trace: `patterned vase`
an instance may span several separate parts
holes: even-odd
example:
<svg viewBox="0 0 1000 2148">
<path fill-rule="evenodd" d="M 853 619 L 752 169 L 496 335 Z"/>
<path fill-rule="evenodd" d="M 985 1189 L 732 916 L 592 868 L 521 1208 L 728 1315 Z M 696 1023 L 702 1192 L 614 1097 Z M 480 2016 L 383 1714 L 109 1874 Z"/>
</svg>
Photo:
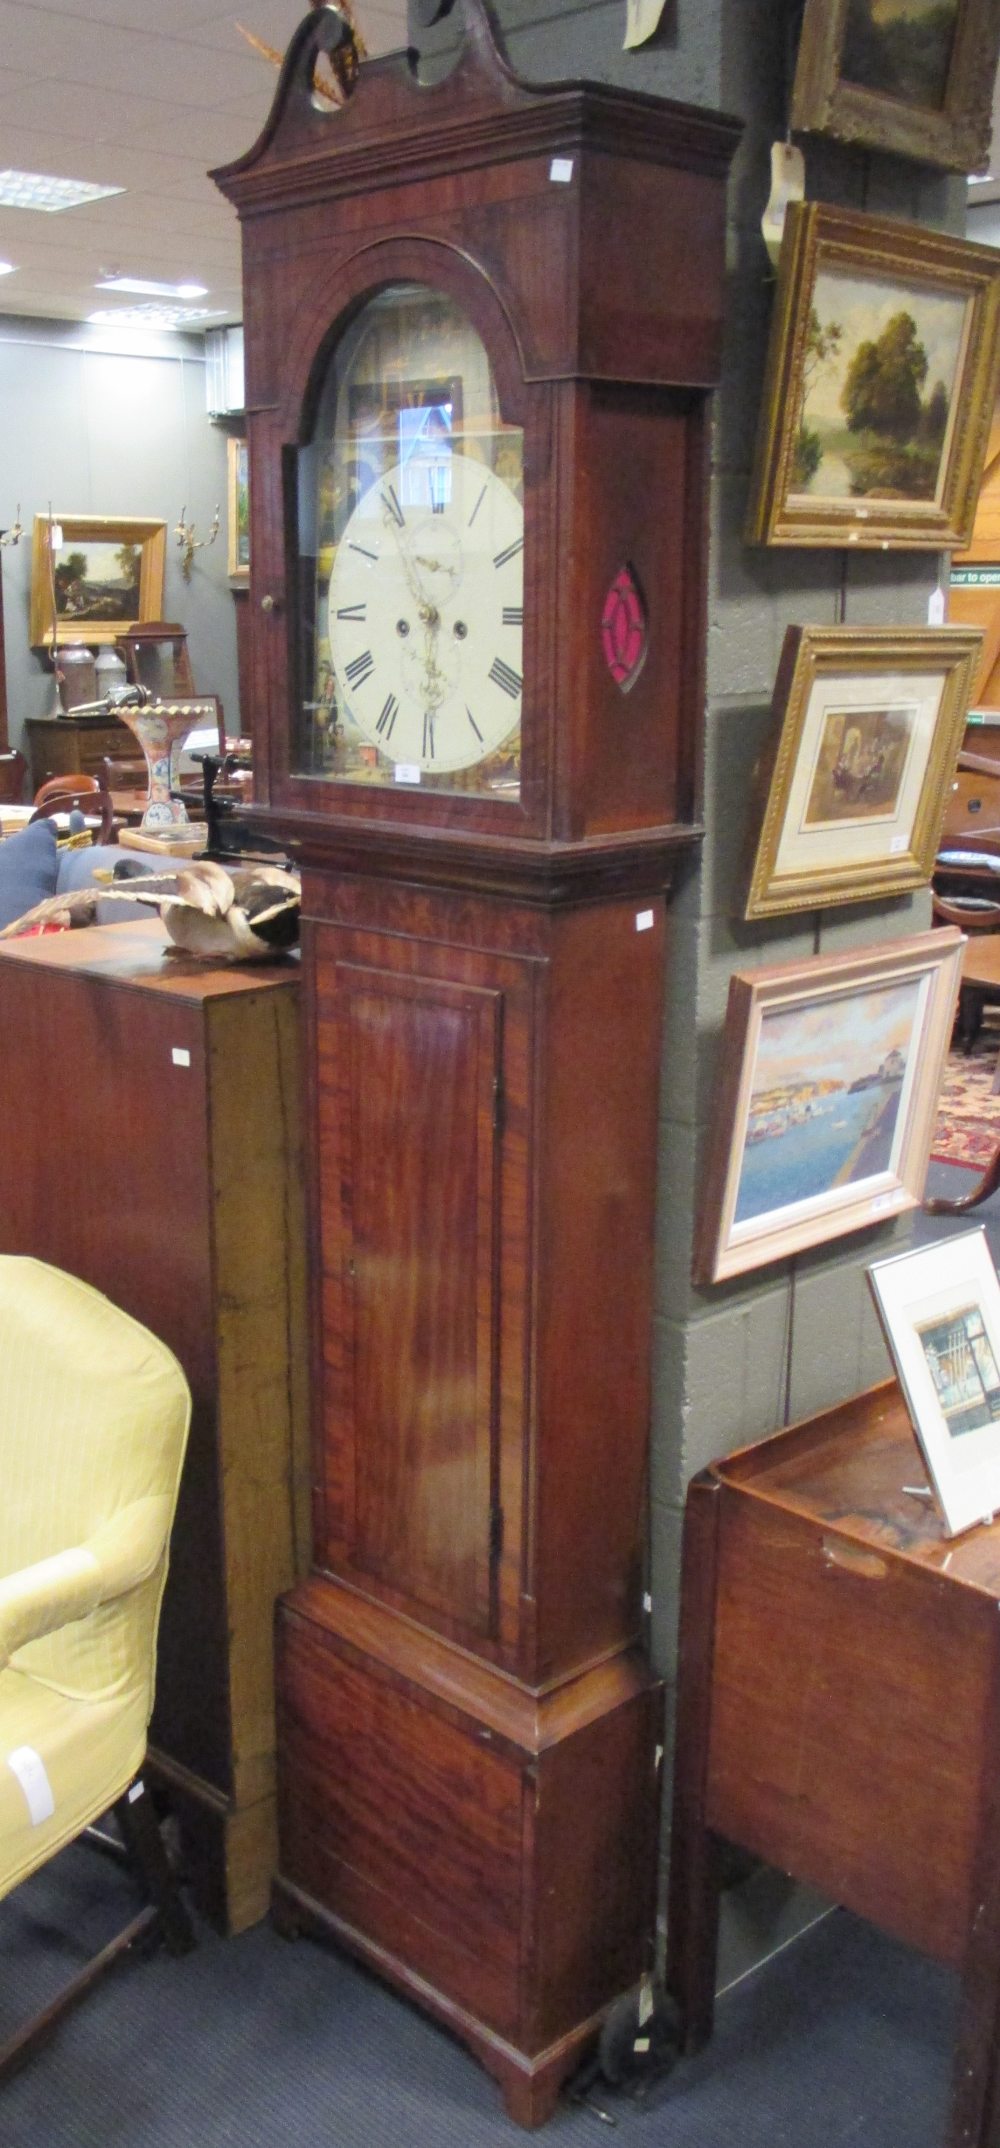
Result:
<svg viewBox="0 0 1000 2148">
<path fill-rule="evenodd" d="M 183 801 L 171 796 L 171 767 L 175 745 L 191 730 L 196 719 L 195 712 L 185 704 L 160 704 L 153 702 L 142 708 L 118 707 L 115 713 L 131 730 L 141 746 L 149 771 L 149 794 L 139 830 L 155 834 L 190 827 L 189 817 Z"/>
</svg>

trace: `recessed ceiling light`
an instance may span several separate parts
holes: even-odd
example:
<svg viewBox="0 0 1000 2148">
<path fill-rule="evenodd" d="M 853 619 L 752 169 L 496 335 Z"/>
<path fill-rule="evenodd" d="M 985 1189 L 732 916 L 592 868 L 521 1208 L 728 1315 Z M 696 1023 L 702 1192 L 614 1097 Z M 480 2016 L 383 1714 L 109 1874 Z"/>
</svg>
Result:
<svg viewBox="0 0 1000 2148">
<path fill-rule="evenodd" d="M 116 274 L 112 274 L 100 279 L 95 285 L 96 289 L 120 291 L 132 294 L 183 300 L 193 300 L 207 295 L 207 287 L 194 283 L 184 283 L 174 284 Z"/>
<path fill-rule="evenodd" d="M 981 185 L 989 183 L 995 183 L 997 177 L 991 172 L 983 174 L 968 175 L 967 185 Z"/>
<path fill-rule="evenodd" d="M 102 326 L 133 326 L 149 328 L 177 329 L 219 317 L 219 310 L 149 303 L 151 304 L 97 310 L 86 317 L 89 323 Z"/>
<path fill-rule="evenodd" d="M 92 183 L 7 169 L 0 171 L 0 206 L 30 209 L 53 213 L 124 192 L 122 187 L 96 185 Z"/>
<path fill-rule="evenodd" d="M 9 273 L 15 272 L 16 265 L 5 260 L 0 260 L 0 275 L 5 275 Z"/>
</svg>

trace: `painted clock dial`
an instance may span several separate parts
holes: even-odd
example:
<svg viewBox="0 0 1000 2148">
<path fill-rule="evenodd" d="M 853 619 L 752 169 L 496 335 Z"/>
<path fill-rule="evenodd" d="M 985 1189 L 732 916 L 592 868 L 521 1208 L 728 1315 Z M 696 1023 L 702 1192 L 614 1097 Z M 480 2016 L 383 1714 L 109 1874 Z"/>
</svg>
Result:
<svg viewBox="0 0 1000 2148">
<path fill-rule="evenodd" d="M 502 748 L 516 746 L 521 717 L 524 535 L 522 505 L 505 481 L 485 462 L 448 449 L 432 459 L 391 466 L 360 498 L 338 544 L 328 597 L 328 640 L 339 711 L 404 782 L 472 769 Z"/>
</svg>

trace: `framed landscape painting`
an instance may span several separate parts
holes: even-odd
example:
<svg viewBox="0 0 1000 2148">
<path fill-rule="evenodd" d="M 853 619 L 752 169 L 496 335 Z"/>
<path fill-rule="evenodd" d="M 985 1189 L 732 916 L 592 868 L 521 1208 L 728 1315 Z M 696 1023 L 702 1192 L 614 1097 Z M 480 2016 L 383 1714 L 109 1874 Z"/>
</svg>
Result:
<svg viewBox="0 0 1000 2148">
<path fill-rule="evenodd" d="M 1000 1513 L 1000 1284 L 983 1229 L 977 1229 L 872 1265 L 868 1279 L 928 1473 L 949 1534 L 955 1534 Z"/>
<path fill-rule="evenodd" d="M 34 517 L 30 615 L 31 646 L 38 648 L 74 642 L 96 645 L 112 643 L 128 626 L 162 617 L 166 536 L 166 522 L 144 519 L 55 514 Z"/>
<path fill-rule="evenodd" d="M 948 791 L 962 739 L 982 642 L 981 630 L 964 627 L 885 629 L 795 627 L 787 630 L 773 703 L 777 729 L 770 762 L 762 772 L 768 796 L 744 915 L 755 918 L 902 893 L 930 882 Z"/>
<path fill-rule="evenodd" d="M 731 979 L 705 1195 L 693 1268 L 696 1283 L 720 1281 L 917 1206 L 922 1196 L 959 982 L 964 935 L 950 927 L 864 950 L 735 974 Z"/>
<path fill-rule="evenodd" d="M 1000 371 L 1000 253 L 912 225 L 810 203 L 794 203 L 787 209 L 751 488 L 746 540 L 760 544 L 928 549 L 963 548 L 970 538 Z"/>
<path fill-rule="evenodd" d="M 231 579 L 249 580 L 250 542 L 248 444 L 245 438 L 231 437 L 227 442 L 228 542 L 228 574 Z"/>
<path fill-rule="evenodd" d="M 790 123 L 795 130 L 826 133 L 837 138 L 968 173 L 986 168 L 990 151 L 992 94 L 1000 51 L 1000 0 L 806 0 L 791 102 Z"/>
</svg>

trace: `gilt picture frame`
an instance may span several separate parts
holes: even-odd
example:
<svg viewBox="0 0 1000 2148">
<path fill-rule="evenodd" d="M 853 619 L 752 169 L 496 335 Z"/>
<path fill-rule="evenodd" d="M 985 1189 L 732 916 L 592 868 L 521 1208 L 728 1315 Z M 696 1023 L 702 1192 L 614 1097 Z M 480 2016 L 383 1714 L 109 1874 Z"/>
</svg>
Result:
<svg viewBox="0 0 1000 2148">
<path fill-rule="evenodd" d="M 166 522 L 148 519 L 56 513 L 34 516 L 29 630 L 31 646 L 40 649 L 73 642 L 94 646 L 112 644 L 131 625 L 162 618 L 166 544 Z M 59 540 L 54 547 L 49 540 L 53 531 Z"/>
<path fill-rule="evenodd" d="M 792 203 L 786 213 L 745 532 L 748 543 L 816 547 L 929 549 L 962 548 L 969 542 L 1000 373 L 1000 253 L 909 224 L 813 203 Z"/>
<path fill-rule="evenodd" d="M 986 169 L 990 151 L 992 94 L 1000 51 L 1000 0 L 806 0 L 791 98 L 790 127 L 966 173 Z"/>
<path fill-rule="evenodd" d="M 228 576 L 231 581 L 248 582 L 250 570 L 249 470 L 247 439 L 231 436 L 227 442 L 227 504 Z"/>
<path fill-rule="evenodd" d="M 1000 1284 L 982 1227 L 929 1244 L 870 1266 L 869 1285 L 947 1533 L 952 1536 L 1000 1513 Z"/>
<path fill-rule="evenodd" d="M 757 778 L 766 800 L 745 910 L 747 920 L 902 894 L 930 883 L 951 780 L 963 735 L 982 644 L 981 629 L 960 627 L 863 629 L 792 626 L 786 633 L 772 705 L 775 731 Z"/>
<path fill-rule="evenodd" d="M 695 1283 L 716 1283 L 899 1214 L 921 1200 L 959 985 L 964 935 L 949 927 L 870 948 L 736 973 L 730 981 L 704 1195 L 694 1259 Z"/>
</svg>

